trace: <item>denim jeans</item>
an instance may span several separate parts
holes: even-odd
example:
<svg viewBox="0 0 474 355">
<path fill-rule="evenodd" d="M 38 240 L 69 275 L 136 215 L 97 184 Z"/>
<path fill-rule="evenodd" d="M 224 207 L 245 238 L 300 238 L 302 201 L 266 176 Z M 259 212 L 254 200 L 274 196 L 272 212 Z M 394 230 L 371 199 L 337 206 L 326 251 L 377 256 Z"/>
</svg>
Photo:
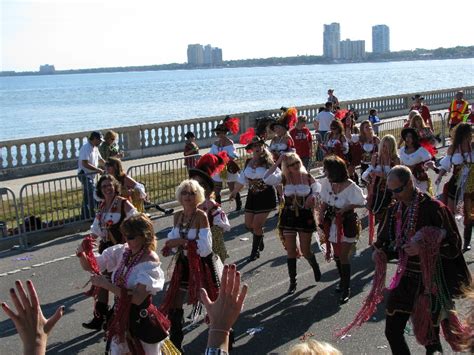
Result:
<svg viewBox="0 0 474 355">
<path fill-rule="evenodd" d="M 81 210 L 81 219 L 89 219 L 95 217 L 95 208 L 94 191 L 95 187 L 94 180 L 94 175 L 90 175 L 86 174 L 81 171 L 78 175 L 78 177 L 83 187 L 83 200 Z"/>
</svg>

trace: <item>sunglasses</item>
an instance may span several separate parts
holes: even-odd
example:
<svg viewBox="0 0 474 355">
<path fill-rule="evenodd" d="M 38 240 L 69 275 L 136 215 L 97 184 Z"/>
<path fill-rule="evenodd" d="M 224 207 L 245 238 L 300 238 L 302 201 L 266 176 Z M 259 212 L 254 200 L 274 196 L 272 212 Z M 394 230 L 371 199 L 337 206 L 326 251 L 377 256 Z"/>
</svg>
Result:
<svg viewBox="0 0 474 355">
<path fill-rule="evenodd" d="M 134 240 L 140 236 L 125 236 L 126 240 Z"/>
<path fill-rule="evenodd" d="M 181 194 L 183 196 L 194 196 L 197 194 L 193 191 L 188 191 L 184 190 L 186 191 L 181 191 L 180 195 Z"/>
<path fill-rule="evenodd" d="M 401 186 L 397 188 L 393 189 L 391 189 L 387 188 L 388 191 L 392 193 L 397 193 L 397 194 L 402 192 L 406 186 L 408 184 L 406 183 Z"/>
<path fill-rule="evenodd" d="M 301 162 L 297 161 L 295 162 L 294 162 L 290 164 L 286 165 L 289 167 L 291 167 L 301 164 L 299 163 Z"/>
</svg>

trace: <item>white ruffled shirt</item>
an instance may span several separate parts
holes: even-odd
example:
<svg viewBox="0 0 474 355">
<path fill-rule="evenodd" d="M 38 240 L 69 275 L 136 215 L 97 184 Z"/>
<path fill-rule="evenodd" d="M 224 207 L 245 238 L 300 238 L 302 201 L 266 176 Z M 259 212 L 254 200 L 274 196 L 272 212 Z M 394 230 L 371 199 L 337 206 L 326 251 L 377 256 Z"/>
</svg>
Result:
<svg viewBox="0 0 474 355">
<path fill-rule="evenodd" d="M 410 154 L 405 152 L 406 147 L 405 146 L 401 148 L 400 148 L 399 152 L 400 158 L 400 163 L 403 165 L 409 166 L 413 166 L 422 162 L 425 162 L 431 160 L 431 155 L 425 148 L 421 147 L 420 146 L 417 150 Z"/>
<path fill-rule="evenodd" d="M 337 144 L 342 144 L 342 150 L 344 154 L 347 154 L 349 151 L 349 145 L 347 141 L 342 142 L 338 139 L 334 139 L 330 138 L 326 143 L 325 146 L 334 150 Z"/>
<path fill-rule="evenodd" d="M 212 236 L 210 228 L 200 228 L 197 237 L 197 229 L 193 228 L 189 228 L 187 236 L 187 240 L 197 240 L 197 249 L 198 253 L 201 257 L 205 257 L 212 253 Z M 179 231 L 179 227 L 175 226 L 167 235 L 168 240 L 180 239 L 181 237 Z"/>
<path fill-rule="evenodd" d="M 164 285 L 165 279 L 164 273 L 161 267 L 161 262 L 146 261 L 135 265 L 131 272 L 127 281 L 127 289 L 134 289 L 139 284 L 144 285 L 149 293 L 153 295 L 162 290 Z M 96 257 L 99 268 L 102 272 L 106 270 L 113 273 L 112 280 L 121 262 L 125 249 L 129 246 L 126 242 L 125 244 L 118 244 L 105 249 L 101 255 L 97 254 Z"/>
<path fill-rule="evenodd" d="M 460 165 L 466 163 L 474 163 L 474 151 L 472 152 L 466 152 L 462 154 L 459 152 L 457 152 L 451 155 L 448 155 L 442 158 L 440 162 L 441 168 L 447 172 L 449 172 L 451 169 L 453 165 Z"/>
<path fill-rule="evenodd" d="M 364 172 L 361 177 L 364 181 L 368 182 L 369 181 L 370 173 L 373 172 L 382 172 L 385 174 L 383 175 L 388 175 L 391 169 L 391 166 L 387 166 L 377 165 L 375 168 L 371 165 L 369 165 L 369 166 Z"/>
<path fill-rule="evenodd" d="M 91 233 L 97 236 L 102 239 L 107 237 L 106 228 L 101 228 L 99 219 L 98 218 L 99 212 L 95 218 L 91 227 Z M 120 211 L 118 212 L 114 212 L 106 213 L 103 218 L 103 222 L 104 226 L 109 222 L 113 224 L 118 223 L 121 217 Z M 124 220 L 128 219 L 132 216 L 139 213 L 134 206 L 126 215 Z M 124 201 L 121 202 L 124 203 Z"/>
<path fill-rule="evenodd" d="M 229 145 L 222 147 L 218 147 L 214 142 L 211 147 L 210 152 L 212 154 L 217 154 L 220 152 L 225 151 L 227 154 L 231 159 L 235 159 L 238 158 L 237 150 L 236 149 L 234 145 Z"/>
<path fill-rule="evenodd" d="M 278 185 L 281 181 L 281 170 L 278 168 L 270 175 L 266 177 L 265 176 L 268 170 L 266 167 L 261 167 L 253 168 L 248 165 L 239 175 L 237 182 L 243 185 L 248 185 L 248 179 L 262 179 L 265 184 L 273 186 Z"/>
</svg>

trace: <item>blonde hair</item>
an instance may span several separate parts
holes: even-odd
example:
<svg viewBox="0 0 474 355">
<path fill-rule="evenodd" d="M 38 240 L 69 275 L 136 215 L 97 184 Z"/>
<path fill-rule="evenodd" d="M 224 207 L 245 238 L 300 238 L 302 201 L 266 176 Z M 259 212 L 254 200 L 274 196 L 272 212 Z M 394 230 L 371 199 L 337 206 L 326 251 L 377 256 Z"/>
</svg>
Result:
<svg viewBox="0 0 474 355">
<path fill-rule="evenodd" d="M 412 119 L 415 115 L 419 115 L 419 112 L 416 110 L 411 110 L 408 115 L 408 120 L 410 123 Z"/>
<path fill-rule="evenodd" d="M 388 143 L 390 159 L 395 160 L 399 159 L 399 155 L 398 154 L 396 138 L 392 135 L 388 134 L 390 135 L 385 135 L 381 140 L 379 144 L 378 150 L 379 154 L 381 154 L 385 143 L 386 141 Z"/>
<path fill-rule="evenodd" d="M 157 243 L 154 230 L 153 223 L 147 215 L 143 213 L 139 213 L 132 216 L 124 221 L 121 225 L 120 229 L 121 233 L 125 236 L 139 236 L 144 238 L 144 248 L 149 251 L 156 251 Z"/>
<path fill-rule="evenodd" d="M 341 352 L 330 344 L 326 342 L 322 342 L 316 341 L 312 339 L 308 339 L 307 341 L 295 345 L 289 350 L 288 355 L 342 355 L 342 352 Z"/>
<path fill-rule="evenodd" d="M 112 130 L 110 130 L 106 132 L 104 136 L 104 139 L 107 140 L 111 139 L 115 140 L 118 136 L 118 134 Z"/>
<path fill-rule="evenodd" d="M 413 115 L 413 116 L 410 121 L 409 127 L 416 128 L 415 123 L 417 121 L 421 123 L 421 127 L 424 128 L 426 128 L 427 127 L 421 115 L 417 113 L 418 114 Z"/>
<path fill-rule="evenodd" d="M 367 137 L 366 136 L 364 128 L 364 126 L 367 126 L 372 127 L 372 123 L 368 120 L 364 120 L 360 125 L 360 131 L 359 135 L 363 138 L 362 141 L 362 142 L 366 142 Z M 375 133 L 372 135 L 375 136 Z"/>
<path fill-rule="evenodd" d="M 282 172 L 284 176 L 288 176 L 289 172 L 288 165 L 290 165 L 296 162 L 300 162 L 300 168 L 299 172 L 302 174 L 307 174 L 307 171 L 302 162 L 298 154 L 297 154 L 293 152 L 289 153 L 285 153 L 286 157 L 283 161 L 282 166 Z"/>
<path fill-rule="evenodd" d="M 186 190 L 191 191 L 195 193 L 196 200 L 196 204 L 198 205 L 205 201 L 205 193 L 203 188 L 196 180 L 190 179 L 188 179 L 181 182 L 176 191 L 176 199 L 181 205 L 182 201 L 182 197 L 181 195 L 182 191 Z"/>
</svg>

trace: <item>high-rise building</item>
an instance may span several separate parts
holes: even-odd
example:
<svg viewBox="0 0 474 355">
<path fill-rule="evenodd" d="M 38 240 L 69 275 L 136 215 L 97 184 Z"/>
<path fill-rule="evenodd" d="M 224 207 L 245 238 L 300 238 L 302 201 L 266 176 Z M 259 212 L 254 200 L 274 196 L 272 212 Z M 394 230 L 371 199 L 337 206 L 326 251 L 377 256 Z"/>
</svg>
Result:
<svg viewBox="0 0 474 355">
<path fill-rule="evenodd" d="M 323 56 L 328 58 L 335 59 L 340 58 L 340 23 L 332 23 L 328 25 L 324 24 L 323 45 Z"/>
<path fill-rule="evenodd" d="M 204 64 L 207 65 L 212 65 L 213 61 L 213 49 L 211 45 L 209 44 L 205 46 L 204 47 Z"/>
<path fill-rule="evenodd" d="M 212 48 L 212 65 L 221 65 L 223 61 L 222 49 L 220 48 L 214 47 L 216 48 Z"/>
<path fill-rule="evenodd" d="M 196 66 L 205 64 L 204 63 L 204 50 L 202 45 L 198 44 L 189 44 L 188 47 L 187 52 L 188 64 L 192 65 L 196 65 Z"/>
<path fill-rule="evenodd" d="M 340 58 L 348 60 L 357 60 L 365 58 L 365 40 L 359 40 L 353 41 L 349 39 L 344 40 L 340 42 Z"/>
<path fill-rule="evenodd" d="M 386 53 L 390 52 L 390 38 L 389 27 L 386 25 L 377 25 L 372 27 L 372 53 Z"/>
</svg>

